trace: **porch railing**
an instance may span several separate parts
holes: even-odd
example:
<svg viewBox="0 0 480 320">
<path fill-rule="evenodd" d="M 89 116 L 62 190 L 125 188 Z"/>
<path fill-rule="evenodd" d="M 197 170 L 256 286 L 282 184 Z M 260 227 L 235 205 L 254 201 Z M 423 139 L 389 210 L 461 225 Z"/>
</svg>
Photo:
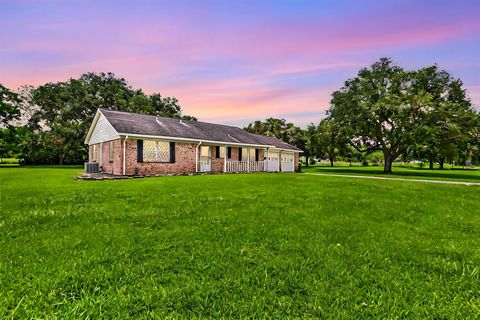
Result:
<svg viewBox="0 0 480 320">
<path fill-rule="evenodd" d="M 226 172 L 260 172 L 264 171 L 265 167 L 264 165 L 264 161 L 227 161 L 226 164 Z"/>
<path fill-rule="evenodd" d="M 211 171 L 211 162 L 209 161 L 200 161 L 198 162 L 199 166 L 199 172 L 207 172 Z"/>
</svg>

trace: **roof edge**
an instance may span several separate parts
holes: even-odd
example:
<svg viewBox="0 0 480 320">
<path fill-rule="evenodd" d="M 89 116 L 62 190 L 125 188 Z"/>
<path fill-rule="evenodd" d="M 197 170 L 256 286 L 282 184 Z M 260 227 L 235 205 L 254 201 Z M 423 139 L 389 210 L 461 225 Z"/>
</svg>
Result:
<svg viewBox="0 0 480 320">
<path fill-rule="evenodd" d="M 88 144 L 89 141 L 97 124 L 98 120 L 100 117 L 101 112 L 100 108 L 97 108 L 97 110 L 93 120 L 90 126 L 84 141 L 84 144 Z"/>
<path fill-rule="evenodd" d="M 188 138 L 169 136 L 152 135 L 136 134 L 122 133 L 118 133 L 120 137 L 126 137 L 147 138 L 151 138 L 171 140 L 179 141 L 194 142 L 200 142 L 220 144 L 228 145 L 243 146 L 265 147 L 270 148 L 279 148 L 277 147 L 272 145 L 262 144 L 257 144 L 239 143 L 229 142 L 214 140 L 198 139 Z"/>
</svg>

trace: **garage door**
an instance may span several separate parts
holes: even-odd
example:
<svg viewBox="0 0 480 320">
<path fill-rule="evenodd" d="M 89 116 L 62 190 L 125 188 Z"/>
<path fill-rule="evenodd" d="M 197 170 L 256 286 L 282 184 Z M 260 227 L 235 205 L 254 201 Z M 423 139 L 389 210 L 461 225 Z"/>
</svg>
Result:
<svg viewBox="0 0 480 320">
<path fill-rule="evenodd" d="M 281 156 L 281 171 L 284 172 L 294 172 L 294 157 L 293 153 L 283 153 L 282 151 Z"/>
<path fill-rule="evenodd" d="M 279 153 L 274 151 L 270 151 L 268 157 L 267 162 L 268 160 L 268 171 L 271 172 L 278 172 L 279 170 Z"/>
</svg>

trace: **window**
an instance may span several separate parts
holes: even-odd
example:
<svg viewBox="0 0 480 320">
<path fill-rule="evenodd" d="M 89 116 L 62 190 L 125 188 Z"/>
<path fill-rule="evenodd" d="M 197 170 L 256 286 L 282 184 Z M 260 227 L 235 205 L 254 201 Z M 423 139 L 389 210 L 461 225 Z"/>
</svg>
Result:
<svg viewBox="0 0 480 320">
<path fill-rule="evenodd" d="M 109 161 L 113 161 L 114 159 L 114 143 L 115 142 L 111 141 L 109 143 Z"/>
<path fill-rule="evenodd" d="M 224 158 L 225 156 L 225 147 L 221 146 L 215 146 L 215 158 Z"/>
<path fill-rule="evenodd" d="M 230 159 L 231 158 L 232 148 L 233 147 L 227 147 L 227 158 Z"/>
<path fill-rule="evenodd" d="M 201 146 L 200 149 L 200 161 L 209 161 L 210 157 L 210 147 L 208 146 Z"/>
<path fill-rule="evenodd" d="M 226 148 L 227 147 L 220 147 L 220 158 L 225 158 Z"/>
<path fill-rule="evenodd" d="M 169 142 L 165 141 L 147 140 L 143 140 L 143 162 L 170 162 L 170 146 Z"/>
<path fill-rule="evenodd" d="M 249 151 L 249 160 L 251 161 L 255 161 L 256 157 L 255 159 L 256 149 L 254 148 L 250 148 Z"/>
<path fill-rule="evenodd" d="M 269 157 L 268 158 L 269 161 L 278 161 L 278 153 L 270 153 Z"/>
<path fill-rule="evenodd" d="M 92 144 L 94 145 L 90 145 L 89 150 L 89 157 L 91 162 L 97 162 L 98 158 L 98 144 Z"/>
</svg>

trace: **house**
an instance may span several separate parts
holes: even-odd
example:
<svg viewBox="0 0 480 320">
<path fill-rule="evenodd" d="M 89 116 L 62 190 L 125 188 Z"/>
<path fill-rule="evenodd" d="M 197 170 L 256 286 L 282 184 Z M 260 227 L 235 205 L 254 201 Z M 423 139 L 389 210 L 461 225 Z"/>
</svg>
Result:
<svg viewBox="0 0 480 320">
<path fill-rule="evenodd" d="M 277 138 L 254 134 L 236 127 L 196 121 L 184 120 L 104 109 L 98 109 L 85 140 L 89 147 L 88 161 L 85 165 L 86 172 L 102 172 L 115 175 L 181 174 L 204 172 L 220 173 L 225 172 L 292 172 L 299 169 L 299 154 L 301 150 Z"/>
</svg>

